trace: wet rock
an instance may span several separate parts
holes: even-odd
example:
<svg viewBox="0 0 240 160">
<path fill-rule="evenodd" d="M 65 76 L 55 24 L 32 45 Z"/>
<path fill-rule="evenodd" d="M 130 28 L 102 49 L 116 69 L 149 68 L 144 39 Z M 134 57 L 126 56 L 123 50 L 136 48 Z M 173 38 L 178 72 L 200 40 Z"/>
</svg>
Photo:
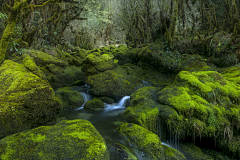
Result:
<svg viewBox="0 0 240 160">
<path fill-rule="evenodd" d="M 106 96 L 104 97 L 109 97 L 114 99 L 114 102 L 118 102 L 122 97 L 129 95 L 134 92 L 137 88 L 141 86 L 142 82 L 140 79 L 135 78 L 135 80 L 134 81 L 125 76 L 125 71 L 120 67 L 118 67 L 114 70 L 108 70 L 104 72 L 97 74 L 89 76 L 86 79 L 86 83 L 91 86 L 90 91 L 89 93 L 97 97 Z M 129 83 L 132 82 L 134 83 Z"/>
<path fill-rule="evenodd" d="M 230 151 L 230 154 L 238 157 L 239 153 L 238 149 L 239 144 L 236 137 L 239 133 L 240 123 L 239 118 L 240 110 L 239 106 L 240 100 L 240 87 L 238 83 L 238 78 L 231 74 L 238 74 L 239 72 L 228 70 L 223 75 L 215 71 L 203 71 L 193 72 L 183 71 L 178 74 L 173 84 L 158 92 L 158 103 L 166 105 L 170 107 L 160 112 L 160 116 L 168 120 L 168 125 L 175 126 L 171 132 L 176 133 L 174 128 L 179 128 L 177 131 L 179 135 L 191 136 L 194 141 L 197 137 L 201 137 L 201 141 L 206 142 L 202 144 L 207 146 L 214 145 L 215 141 L 212 141 L 210 145 L 208 139 L 213 138 L 217 135 L 219 141 L 224 143 L 224 136 L 222 133 L 226 130 L 231 133 L 235 141 L 230 144 L 235 144 L 234 147 L 231 145 L 217 145 L 218 149 L 224 148 Z M 172 112 L 173 110 L 174 114 L 166 114 Z"/>
<path fill-rule="evenodd" d="M 163 145 L 164 152 L 165 154 L 164 153 L 165 157 L 165 160 L 186 160 L 186 159 L 182 153 L 177 150 L 174 149 L 166 145 Z"/>
<path fill-rule="evenodd" d="M 156 133 L 156 128 L 155 128 L 158 117 L 159 112 L 157 108 L 158 104 L 156 102 L 157 99 L 156 94 L 159 88 L 150 86 L 148 87 L 143 87 L 131 95 L 130 106 L 126 108 L 124 112 L 122 114 L 123 117 L 129 122 L 137 124 L 151 131 Z"/>
<path fill-rule="evenodd" d="M 86 102 L 84 106 L 85 109 L 92 109 L 98 111 L 98 110 L 102 110 L 105 106 L 104 102 L 103 102 L 99 99 L 93 98 L 93 100 L 89 101 Z"/>
<path fill-rule="evenodd" d="M 119 134 L 124 137 L 127 142 L 130 142 L 130 146 L 136 147 L 139 152 L 144 154 L 144 157 L 153 160 L 163 160 L 165 159 L 164 154 L 164 150 L 162 146 L 161 142 L 158 136 L 157 135 L 142 127 L 138 125 L 131 123 L 126 123 L 122 125 L 117 128 Z"/>
<path fill-rule="evenodd" d="M 187 143 L 185 144 L 180 144 L 180 149 L 179 149 L 182 154 L 187 158 L 185 159 L 198 160 L 213 160 L 212 158 L 202 153 L 200 148 L 191 143 Z"/>
<path fill-rule="evenodd" d="M 63 108 L 70 109 L 74 109 L 80 107 L 84 104 L 84 99 L 80 93 L 76 91 L 73 91 L 71 87 L 66 87 L 62 88 L 59 88 L 55 91 L 56 95 L 61 101 L 63 105 Z"/>
<path fill-rule="evenodd" d="M 55 96 L 54 91 L 47 81 L 41 78 L 24 67 L 24 65 L 16 63 L 11 60 L 5 60 L 0 67 L 0 117 L 0 138 L 4 137 L 11 134 L 31 128 L 39 126 L 55 120 L 57 116 L 57 114 L 61 111 L 62 107 L 61 101 Z M 37 67 L 31 66 L 33 72 Z"/>
<path fill-rule="evenodd" d="M 97 52 L 93 52 L 95 53 L 90 53 L 83 62 L 83 66 L 82 69 L 85 74 L 88 75 L 97 74 L 95 73 L 103 72 L 107 70 L 110 70 L 115 69 L 116 66 L 118 61 L 116 59 L 112 59 L 115 57 L 113 55 L 109 54 L 103 54 L 101 55 Z"/>
<path fill-rule="evenodd" d="M 110 104 L 114 103 L 114 100 L 112 98 L 106 97 L 98 97 L 98 99 L 99 99 L 105 103 Z"/>
<path fill-rule="evenodd" d="M 3 159 L 16 159 L 27 160 L 32 159 L 36 160 L 47 159 L 68 159 L 77 160 L 82 159 L 87 160 L 87 159 L 110 160 L 109 155 L 105 141 L 96 129 L 90 122 L 86 120 L 79 119 L 70 121 L 66 120 L 63 120 L 55 125 L 51 126 L 43 126 L 30 130 L 11 135 L 4 138 L 0 140 L 0 157 Z"/>
</svg>

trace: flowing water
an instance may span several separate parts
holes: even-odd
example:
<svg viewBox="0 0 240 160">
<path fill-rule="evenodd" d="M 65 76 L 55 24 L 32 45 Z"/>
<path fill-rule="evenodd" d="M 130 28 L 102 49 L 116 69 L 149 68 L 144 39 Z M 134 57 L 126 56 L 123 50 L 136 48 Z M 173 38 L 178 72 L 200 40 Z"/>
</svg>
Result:
<svg viewBox="0 0 240 160">
<path fill-rule="evenodd" d="M 90 121 L 96 128 L 106 141 L 107 143 L 115 141 L 119 142 L 123 144 L 129 148 L 138 158 L 139 160 L 143 159 L 143 155 L 133 148 L 127 144 L 119 137 L 115 131 L 117 127 L 118 126 L 113 123 L 119 121 L 124 121 L 124 120 L 121 115 L 122 113 L 125 109 L 126 103 L 130 98 L 130 96 L 125 96 L 117 103 L 109 104 L 105 104 L 105 106 L 104 110 L 100 111 L 96 111 L 88 109 L 84 109 L 84 107 L 83 107 L 86 102 L 92 99 L 92 95 L 88 94 L 89 86 L 86 85 L 82 86 L 75 86 L 72 90 L 77 91 L 83 96 L 84 100 L 84 104 L 75 109 L 73 110 L 68 110 L 64 109 L 59 115 L 59 117 L 64 117 L 69 120 L 80 119 L 84 119 Z M 143 82 L 145 87 L 146 86 L 150 86 L 150 84 L 145 81 Z M 171 146 L 165 143 L 161 143 L 170 147 L 172 147 Z"/>
</svg>

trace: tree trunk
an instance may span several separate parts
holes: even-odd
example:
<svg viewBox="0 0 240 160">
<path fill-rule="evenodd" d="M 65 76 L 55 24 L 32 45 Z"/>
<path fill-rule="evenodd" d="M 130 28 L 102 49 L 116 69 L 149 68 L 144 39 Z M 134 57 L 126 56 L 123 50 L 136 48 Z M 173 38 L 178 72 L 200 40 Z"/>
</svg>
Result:
<svg viewBox="0 0 240 160">
<path fill-rule="evenodd" d="M 12 11 L 9 15 L 8 19 L 8 23 L 1 38 L 0 43 L 0 63 L 2 63 L 4 61 L 7 48 L 11 37 L 13 33 L 13 31 L 17 21 L 17 12 L 19 11 L 15 10 L 17 11 Z"/>
</svg>

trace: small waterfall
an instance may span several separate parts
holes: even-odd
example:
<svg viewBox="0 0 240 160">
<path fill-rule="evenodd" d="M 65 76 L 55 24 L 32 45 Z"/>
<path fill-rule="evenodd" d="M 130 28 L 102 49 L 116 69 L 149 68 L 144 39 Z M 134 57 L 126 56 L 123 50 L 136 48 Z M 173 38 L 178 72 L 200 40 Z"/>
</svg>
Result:
<svg viewBox="0 0 240 160">
<path fill-rule="evenodd" d="M 163 130 L 164 130 L 165 126 L 164 128 L 164 123 L 162 119 L 161 119 L 159 115 L 158 118 L 156 125 L 157 123 L 156 129 L 157 127 L 157 132 L 156 132 L 158 136 L 162 142 L 163 145 L 167 145 L 167 146 L 177 150 L 179 149 L 179 143 L 180 139 L 179 137 L 179 133 L 174 131 L 170 129 L 169 132 L 169 134 L 167 135 L 164 134 L 163 136 L 161 135 Z M 162 124 L 163 126 L 160 125 Z"/>
<path fill-rule="evenodd" d="M 104 109 L 105 111 L 106 112 L 119 109 L 124 109 L 125 108 L 126 100 L 130 98 L 130 96 L 125 96 L 116 104 L 106 104 L 107 107 Z"/>
<path fill-rule="evenodd" d="M 91 100 L 92 98 L 90 94 L 88 94 L 88 93 L 90 86 L 86 86 L 88 85 L 86 84 L 83 86 L 78 86 L 74 87 L 74 90 L 79 92 L 82 96 L 84 100 L 84 102 L 82 106 L 78 108 L 74 109 L 74 111 L 80 110 L 84 108 L 83 107 L 87 101 Z"/>
</svg>

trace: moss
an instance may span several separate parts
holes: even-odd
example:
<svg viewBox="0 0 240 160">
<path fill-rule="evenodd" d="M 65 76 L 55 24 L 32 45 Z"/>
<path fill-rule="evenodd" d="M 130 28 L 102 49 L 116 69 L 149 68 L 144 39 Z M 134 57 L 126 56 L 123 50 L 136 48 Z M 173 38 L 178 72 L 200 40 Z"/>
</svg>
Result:
<svg viewBox="0 0 240 160">
<path fill-rule="evenodd" d="M 200 148 L 191 143 L 185 143 L 187 144 L 182 144 L 180 145 L 180 149 L 179 149 L 182 154 L 187 158 L 185 159 L 198 160 L 214 160 L 211 157 L 207 156 L 202 153 Z"/>
<path fill-rule="evenodd" d="M 110 54 L 104 54 L 100 55 L 97 51 L 97 54 L 92 54 L 95 52 L 93 52 L 89 54 L 88 55 L 84 61 L 83 62 L 83 71 L 87 74 L 94 74 L 99 72 L 103 72 L 107 70 L 111 70 L 115 68 L 117 64 L 117 61 L 112 59 L 114 58 L 114 56 Z"/>
<path fill-rule="evenodd" d="M 75 91 L 71 91 L 73 90 L 69 87 L 65 87 L 63 88 L 59 88 L 55 91 L 56 95 L 61 101 L 63 105 L 64 108 L 70 109 L 74 109 L 80 107 L 84 104 L 84 100 L 82 95 L 79 92 Z"/>
<path fill-rule="evenodd" d="M 200 71 L 191 73 L 187 71 L 183 71 L 178 74 L 173 84 L 165 88 L 158 93 L 158 102 L 162 104 L 168 105 L 176 111 L 172 116 L 168 116 L 168 119 L 165 123 L 174 130 L 173 132 L 179 133 L 181 137 L 190 136 L 194 139 L 197 137 L 201 138 L 208 137 L 224 137 L 224 133 L 226 132 L 226 126 L 230 127 L 231 132 L 238 132 L 240 125 L 239 117 L 240 111 L 239 104 L 239 98 L 240 94 L 239 89 L 239 85 L 233 81 L 228 81 L 225 77 L 218 73 L 214 71 Z M 163 116 L 161 112 L 159 116 Z M 179 129 L 180 128 L 186 128 L 184 129 Z"/>
<path fill-rule="evenodd" d="M 165 160 L 186 160 L 186 159 L 182 153 L 177 150 L 174 149 L 166 145 L 163 145 Z"/>
<path fill-rule="evenodd" d="M 61 102 L 55 95 L 53 89 L 46 80 L 44 80 L 29 71 L 27 71 L 23 65 L 17 63 L 10 60 L 6 60 L 0 67 L 0 103 L 0 133 L 1 137 L 26 129 L 40 125 L 48 122 L 54 120 L 62 108 Z"/>
<path fill-rule="evenodd" d="M 118 70 L 108 70 L 104 72 L 94 75 L 88 76 L 86 79 L 86 83 L 91 86 L 90 91 L 91 94 L 97 97 L 104 96 L 108 97 L 113 98 L 115 102 L 117 102 L 124 96 L 129 95 L 134 92 L 135 88 L 136 89 L 134 85 L 130 84 L 129 79 L 129 78 L 125 76 L 118 72 Z"/>
<path fill-rule="evenodd" d="M 99 133 L 95 128 L 89 121 L 79 119 L 70 121 L 64 120 L 60 122 L 53 126 L 44 126 L 12 135 L 0 140 L 0 156 L 2 160 L 9 159 L 17 159 L 21 160 L 28 159 L 34 159 L 38 160 L 43 159 L 64 159 L 83 160 L 88 159 L 109 160 L 109 156 L 106 144 L 104 140 Z"/>
<path fill-rule="evenodd" d="M 156 96 L 155 94 L 158 90 L 158 88 L 150 86 L 146 87 L 143 87 L 139 89 L 131 95 L 130 99 L 130 106 L 126 108 L 124 112 L 122 114 L 123 117 L 129 121 L 127 122 L 135 123 L 155 133 L 156 133 L 156 124 L 158 117 L 159 111 L 158 111 L 156 102 L 153 100 L 156 100 Z"/>
<path fill-rule="evenodd" d="M 47 80 L 46 76 L 45 75 L 42 70 L 40 70 L 38 66 L 37 66 L 32 58 L 28 55 L 24 54 L 23 57 L 24 57 L 22 63 L 24 66 L 26 68 L 32 72 L 32 73 L 45 80 Z"/>
<path fill-rule="evenodd" d="M 98 97 L 98 99 L 99 99 L 105 103 L 110 104 L 114 103 L 114 100 L 112 98 L 106 97 Z"/>
<path fill-rule="evenodd" d="M 164 150 L 163 150 L 161 142 L 158 136 L 155 134 L 142 127 L 132 123 L 127 123 L 118 127 L 118 133 L 124 137 L 128 142 L 134 146 L 141 152 L 143 152 L 146 157 L 152 160 L 158 159 L 159 160 L 164 159 Z"/>
<path fill-rule="evenodd" d="M 128 63 L 122 66 L 126 71 L 129 75 L 138 77 L 139 78 L 150 83 L 152 85 L 156 87 L 164 87 L 170 85 L 173 81 L 175 77 L 175 75 L 168 74 L 168 75 L 160 73 L 156 71 L 149 69 L 145 70 L 135 65 Z"/>
<path fill-rule="evenodd" d="M 20 2 L 16 2 L 11 10 L 11 11 L 8 16 L 9 16 L 8 18 L 8 22 L 6 28 L 5 28 L 0 41 L 0 64 L 4 61 L 6 52 L 10 39 L 12 36 L 14 29 L 15 26 L 18 18 L 18 14 L 19 8 L 20 8 L 22 4 L 24 7 L 27 2 L 28 1 L 22 1 Z"/>
<path fill-rule="evenodd" d="M 113 144 L 112 145 L 112 140 L 109 140 L 110 142 L 107 141 L 108 149 L 110 153 L 110 159 L 118 159 L 133 160 L 138 160 L 138 158 L 133 154 L 132 153 L 127 147 L 118 142 L 116 142 Z"/>
<path fill-rule="evenodd" d="M 103 102 L 99 99 L 94 98 L 93 100 L 89 101 L 88 100 L 84 106 L 84 108 L 89 109 L 95 109 L 100 108 L 101 109 L 105 107 L 104 102 Z"/>
<path fill-rule="evenodd" d="M 28 54 L 34 59 L 35 63 L 39 66 L 46 66 L 48 64 L 54 64 L 58 66 L 64 67 L 68 65 L 68 63 L 62 60 L 52 56 L 46 53 L 34 50 L 24 50 L 24 53 Z"/>
</svg>

